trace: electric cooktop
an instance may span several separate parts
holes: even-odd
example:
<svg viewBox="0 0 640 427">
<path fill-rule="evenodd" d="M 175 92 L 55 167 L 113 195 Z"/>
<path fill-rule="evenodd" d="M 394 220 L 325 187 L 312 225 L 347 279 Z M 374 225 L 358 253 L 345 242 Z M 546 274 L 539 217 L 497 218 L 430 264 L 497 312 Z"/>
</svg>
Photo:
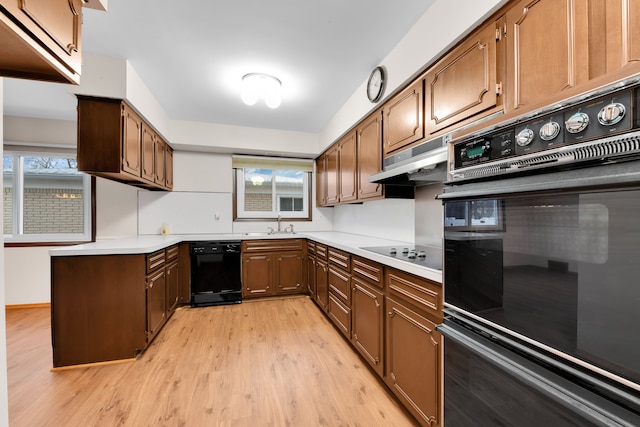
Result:
<svg viewBox="0 0 640 427">
<path fill-rule="evenodd" d="M 361 247 L 361 249 L 376 253 L 403 261 L 408 262 L 425 267 L 437 270 L 442 270 L 442 248 L 433 246 L 414 245 L 416 246 L 390 246 L 368 247 Z"/>
</svg>

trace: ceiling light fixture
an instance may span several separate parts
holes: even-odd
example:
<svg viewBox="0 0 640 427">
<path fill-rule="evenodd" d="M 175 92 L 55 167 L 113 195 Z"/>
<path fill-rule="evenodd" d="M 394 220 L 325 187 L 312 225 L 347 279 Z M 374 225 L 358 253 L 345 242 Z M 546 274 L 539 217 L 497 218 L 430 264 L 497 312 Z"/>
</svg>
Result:
<svg viewBox="0 0 640 427">
<path fill-rule="evenodd" d="M 281 81 L 278 79 L 270 75 L 259 73 L 250 73 L 242 76 L 242 87 L 241 98 L 244 103 L 248 105 L 254 105 L 261 98 L 265 101 L 266 105 L 271 108 L 277 108 L 281 103 Z"/>
</svg>

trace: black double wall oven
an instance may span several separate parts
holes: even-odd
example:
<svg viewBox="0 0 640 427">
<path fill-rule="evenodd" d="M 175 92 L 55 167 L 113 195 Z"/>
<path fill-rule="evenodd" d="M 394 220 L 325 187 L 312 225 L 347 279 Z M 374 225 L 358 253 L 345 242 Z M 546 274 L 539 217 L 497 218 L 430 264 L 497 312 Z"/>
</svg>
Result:
<svg viewBox="0 0 640 427">
<path fill-rule="evenodd" d="M 479 134 L 454 144 L 449 167 L 450 176 L 440 197 L 444 205 L 444 277 L 445 321 L 438 328 L 445 338 L 444 379 L 444 425 L 449 426 L 589 426 L 593 425 L 640 426 L 640 113 L 640 89 L 631 85 L 621 88 L 606 88 L 566 107 Z"/>
</svg>

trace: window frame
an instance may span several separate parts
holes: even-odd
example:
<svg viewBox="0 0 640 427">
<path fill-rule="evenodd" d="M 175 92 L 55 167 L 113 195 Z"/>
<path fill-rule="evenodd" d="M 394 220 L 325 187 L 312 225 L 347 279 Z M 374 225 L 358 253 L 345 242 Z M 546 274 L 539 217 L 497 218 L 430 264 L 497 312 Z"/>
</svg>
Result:
<svg viewBox="0 0 640 427">
<path fill-rule="evenodd" d="M 272 188 L 272 210 L 260 212 L 252 211 L 246 211 L 243 209 L 245 200 L 245 181 L 244 168 L 235 168 L 234 173 L 234 178 L 235 182 L 234 187 L 234 221 L 260 221 L 277 219 L 279 216 L 282 220 L 299 221 L 312 221 L 311 194 L 311 172 L 303 171 L 303 190 L 302 194 L 303 202 L 303 210 L 298 212 L 292 211 L 279 211 L 279 198 L 276 191 L 276 180 L 275 178 L 277 170 L 289 170 L 284 167 L 274 168 L 268 164 L 265 164 L 264 169 L 269 169 L 273 171 L 273 178 L 271 182 Z"/>
<path fill-rule="evenodd" d="M 312 221 L 313 211 L 313 173 L 315 165 L 313 159 L 279 157 L 232 155 L 233 179 L 233 221 L 270 221 L 278 218 L 289 221 Z M 271 180 L 272 190 L 271 211 L 244 211 L 245 195 L 245 169 L 271 169 L 273 179 Z M 276 172 L 280 170 L 291 171 L 299 171 L 303 173 L 303 190 L 301 194 L 290 195 L 282 194 L 284 196 L 297 198 L 302 197 L 303 211 L 280 211 L 280 198 L 277 191 Z"/>
<path fill-rule="evenodd" d="M 84 197 L 83 206 L 84 222 L 83 233 L 22 234 L 18 233 L 10 234 L 4 234 L 4 247 L 61 246 L 83 243 L 94 242 L 96 238 L 96 180 L 94 176 L 80 172 L 83 179 L 82 188 Z M 76 154 L 63 149 L 58 151 L 54 148 L 36 146 L 24 149 L 12 148 L 3 150 L 3 157 L 13 157 L 14 161 L 13 168 L 13 185 L 12 191 L 14 200 L 20 199 L 20 203 L 13 203 L 12 221 L 14 230 L 21 230 L 20 222 L 24 214 L 23 204 L 24 200 L 24 157 L 35 157 L 76 158 Z"/>
</svg>

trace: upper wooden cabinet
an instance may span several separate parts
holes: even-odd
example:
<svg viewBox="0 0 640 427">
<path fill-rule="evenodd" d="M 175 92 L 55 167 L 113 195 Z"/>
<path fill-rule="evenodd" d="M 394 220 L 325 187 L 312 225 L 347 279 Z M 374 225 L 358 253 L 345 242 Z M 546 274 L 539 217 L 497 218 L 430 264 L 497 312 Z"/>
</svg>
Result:
<svg viewBox="0 0 640 427">
<path fill-rule="evenodd" d="M 79 84 L 81 68 L 81 46 L 82 0 L 0 0 L 0 76 L 24 78 L 47 81 Z"/>
<path fill-rule="evenodd" d="M 325 154 L 325 172 L 326 192 L 325 205 L 332 205 L 339 202 L 340 187 L 339 162 L 339 144 L 334 144 Z"/>
<path fill-rule="evenodd" d="M 339 202 L 347 202 L 354 201 L 358 198 L 357 187 L 357 170 L 358 160 L 357 155 L 356 132 L 351 132 L 338 142 L 338 151 L 339 187 Z"/>
<path fill-rule="evenodd" d="M 502 53 L 498 48 L 503 48 L 504 43 L 498 44 L 502 39 L 503 20 L 485 26 L 468 37 L 452 51 L 434 65 L 425 75 L 426 106 L 425 104 L 427 136 L 432 135 L 473 116 L 476 120 L 481 112 L 483 117 L 502 108 L 502 90 L 503 68 L 498 66 L 503 57 Z"/>
<path fill-rule="evenodd" d="M 383 119 L 384 123 L 383 132 L 383 151 L 385 157 L 424 138 L 425 134 L 424 127 L 424 95 L 423 80 L 420 79 L 386 102 L 383 108 Z"/>
<path fill-rule="evenodd" d="M 589 23 L 588 9 L 584 1 L 572 0 L 521 0 L 510 7 L 506 14 L 506 26 L 508 79 L 506 111 L 522 109 L 556 96 L 566 90 L 587 81 L 589 77 L 588 33 Z"/>
<path fill-rule="evenodd" d="M 78 95 L 78 145 L 77 150 L 78 170 L 106 178 L 149 189 L 171 190 L 173 186 L 173 152 L 169 146 L 147 122 L 123 100 L 91 97 Z"/>
<path fill-rule="evenodd" d="M 381 198 L 384 194 L 384 185 L 376 183 L 370 183 L 368 180 L 370 176 L 379 172 L 382 170 L 382 115 L 379 110 L 371 115 L 356 129 L 357 145 L 357 178 L 358 200 L 367 200 Z"/>
<path fill-rule="evenodd" d="M 640 63 L 640 38 L 636 35 L 640 24 L 640 4 L 635 0 L 621 0 L 615 1 L 591 0 L 589 4 L 589 33 L 598 36 L 589 38 L 589 69 L 591 78 L 607 74 L 631 65 Z"/>
<path fill-rule="evenodd" d="M 317 158 L 315 162 L 316 168 L 316 206 L 326 206 L 327 190 L 326 162 L 326 157 L 324 153 Z"/>
</svg>

